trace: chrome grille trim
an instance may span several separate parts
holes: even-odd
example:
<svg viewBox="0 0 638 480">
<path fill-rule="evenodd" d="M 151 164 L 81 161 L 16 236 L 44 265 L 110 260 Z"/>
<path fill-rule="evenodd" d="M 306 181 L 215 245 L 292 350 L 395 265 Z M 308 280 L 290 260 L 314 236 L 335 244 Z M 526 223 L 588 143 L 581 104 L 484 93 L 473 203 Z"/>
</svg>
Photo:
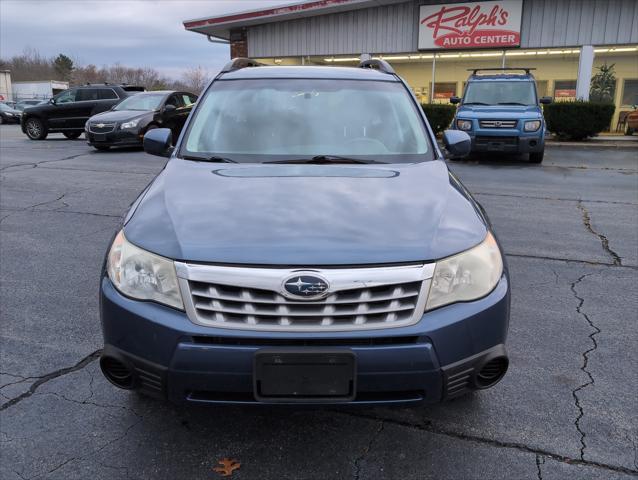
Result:
<svg viewBox="0 0 638 480">
<path fill-rule="evenodd" d="M 258 268 L 200 265 L 175 262 L 178 279 L 187 315 L 193 323 L 204 326 L 234 329 L 273 331 L 319 332 L 365 330 L 408 326 L 418 322 L 422 315 L 435 264 L 362 268 L 309 269 L 293 268 Z M 296 300 L 285 297 L 280 288 L 287 277 L 298 273 L 321 275 L 330 283 L 328 296 L 314 300 Z"/>
<path fill-rule="evenodd" d="M 109 133 L 114 131 L 116 126 L 116 123 L 110 123 L 96 122 L 94 123 L 89 123 L 89 132 L 94 133 Z M 95 125 L 99 124 L 103 124 L 103 127 L 99 127 L 99 128 Z"/>
<path fill-rule="evenodd" d="M 518 120 L 479 120 L 479 124 L 481 128 L 516 128 Z"/>
</svg>

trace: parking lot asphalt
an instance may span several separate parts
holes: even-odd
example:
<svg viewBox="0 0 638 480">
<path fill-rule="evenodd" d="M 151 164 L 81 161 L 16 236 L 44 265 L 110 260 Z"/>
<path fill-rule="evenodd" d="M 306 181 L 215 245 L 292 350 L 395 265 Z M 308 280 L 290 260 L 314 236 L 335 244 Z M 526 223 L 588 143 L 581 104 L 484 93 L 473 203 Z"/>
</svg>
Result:
<svg viewBox="0 0 638 480">
<path fill-rule="evenodd" d="M 512 160 L 452 162 L 450 166 L 487 210 L 507 254 L 512 278 L 512 314 L 508 345 L 512 365 L 505 379 L 494 388 L 436 406 L 398 409 L 381 408 L 357 409 L 203 408 L 177 407 L 113 388 L 100 374 L 97 360 L 102 343 L 98 314 L 98 279 L 104 252 L 127 207 L 163 167 L 164 161 L 136 150 L 95 152 L 81 140 L 70 141 L 58 134 L 38 142 L 29 141 L 16 126 L 0 126 L 0 479 L 221 479 L 213 469 L 225 457 L 241 463 L 230 479 L 427 479 L 621 479 L 638 477 L 638 150 L 549 148 L 542 166 Z"/>
</svg>

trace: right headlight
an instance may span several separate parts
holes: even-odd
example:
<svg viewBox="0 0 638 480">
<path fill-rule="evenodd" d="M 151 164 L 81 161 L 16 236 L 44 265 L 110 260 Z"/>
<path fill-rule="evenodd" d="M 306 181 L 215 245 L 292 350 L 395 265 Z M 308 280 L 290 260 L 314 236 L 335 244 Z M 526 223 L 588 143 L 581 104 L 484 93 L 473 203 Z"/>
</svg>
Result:
<svg viewBox="0 0 638 480">
<path fill-rule="evenodd" d="M 466 131 L 471 130 L 472 126 L 472 122 L 470 120 L 466 120 L 458 119 L 456 122 L 457 128 L 460 130 Z"/>
<path fill-rule="evenodd" d="M 484 241 L 471 249 L 456 255 L 444 259 L 437 262 L 431 284 L 426 305 L 426 310 L 431 310 L 438 307 L 456 302 L 473 300 L 483 297 L 493 290 L 501 278 L 503 271 L 502 257 L 496 241 L 489 231 Z"/>
<path fill-rule="evenodd" d="M 174 262 L 168 259 L 144 250 L 128 242 L 121 230 L 114 240 L 108 255 L 107 264 L 107 270 L 109 278 L 116 288 L 125 295 L 140 300 L 151 300 L 183 310 L 183 304 L 176 273 Z"/>
</svg>

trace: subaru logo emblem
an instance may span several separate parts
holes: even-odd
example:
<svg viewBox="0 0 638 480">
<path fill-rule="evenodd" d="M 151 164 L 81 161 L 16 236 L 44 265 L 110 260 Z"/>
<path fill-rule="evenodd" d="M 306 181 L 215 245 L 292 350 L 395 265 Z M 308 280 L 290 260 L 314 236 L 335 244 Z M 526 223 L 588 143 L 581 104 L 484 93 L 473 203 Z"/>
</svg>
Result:
<svg viewBox="0 0 638 480">
<path fill-rule="evenodd" d="M 312 300 L 320 298 L 326 295 L 329 289 L 329 283 L 324 279 L 313 274 L 298 273 L 287 278 L 283 283 L 283 294 L 288 297 L 300 299 L 305 299 Z"/>
</svg>

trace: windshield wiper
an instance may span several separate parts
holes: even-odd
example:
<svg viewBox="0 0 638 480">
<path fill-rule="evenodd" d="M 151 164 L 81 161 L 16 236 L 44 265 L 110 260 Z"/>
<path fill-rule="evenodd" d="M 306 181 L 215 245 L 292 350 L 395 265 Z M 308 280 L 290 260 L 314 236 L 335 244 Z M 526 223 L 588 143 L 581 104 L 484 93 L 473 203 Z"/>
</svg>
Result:
<svg viewBox="0 0 638 480">
<path fill-rule="evenodd" d="M 463 105 L 484 105 L 488 106 L 492 104 L 490 104 L 481 102 L 463 102 Z"/>
<path fill-rule="evenodd" d="M 513 105 L 528 106 L 528 104 L 517 102 L 499 102 L 498 105 Z"/>
<path fill-rule="evenodd" d="M 317 155 L 310 158 L 271 161 L 265 163 L 284 164 L 328 164 L 332 163 L 353 164 L 361 164 L 382 163 L 371 160 L 364 160 L 341 156 L 333 155 Z"/>
<path fill-rule="evenodd" d="M 187 160 L 207 162 L 231 163 L 237 163 L 236 161 L 229 158 L 216 155 L 200 155 L 202 156 L 194 155 L 182 155 L 181 158 Z"/>
</svg>

